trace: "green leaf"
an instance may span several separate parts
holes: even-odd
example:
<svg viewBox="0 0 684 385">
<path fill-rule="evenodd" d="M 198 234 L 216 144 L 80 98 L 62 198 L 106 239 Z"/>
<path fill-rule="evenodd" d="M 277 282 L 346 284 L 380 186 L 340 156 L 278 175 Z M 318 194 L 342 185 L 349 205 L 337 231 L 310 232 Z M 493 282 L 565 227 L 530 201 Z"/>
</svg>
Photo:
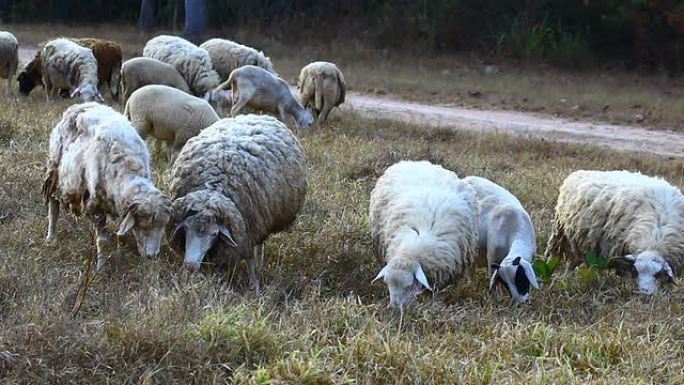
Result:
<svg viewBox="0 0 684 385">
<path fill-rule="evenodd" d="M 552 256 L 547 262 L 547 266 L 549 267 L 550 271 L 550 273 L 553 273 L 558 266 L 560 262 L 560 257 L 558 256 Z"/>
<path fill-rule="evenodd" d="M 546 262 L 542 260 L 535 260 L 532 265 L 534 272 L 538 279 L 544 283 L 550 282 L 551 275 L 552 271 Z"/>
<path fill-rule="evenodd" d="M 607 269 L 609 261 L 607 259 L 597 255 L 591 251 L 590 251 L 585 254 L 585 261 L 588 266 L 601 270 Z"/>
</svg>

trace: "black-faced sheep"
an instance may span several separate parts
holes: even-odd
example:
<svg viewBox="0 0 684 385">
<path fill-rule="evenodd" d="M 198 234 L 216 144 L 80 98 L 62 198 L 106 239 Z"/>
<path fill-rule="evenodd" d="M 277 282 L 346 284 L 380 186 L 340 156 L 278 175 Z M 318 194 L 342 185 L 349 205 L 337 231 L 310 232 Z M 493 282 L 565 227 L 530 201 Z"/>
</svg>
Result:
<svg viewBox="0 0 684 385">
<path fill-rule="evenodd" d="M 124 62 L 121 69 L 121 85 L 123 102 L 126 103 L 131 94 L 138 89 L 144 86 L 153 84 L 164 85 L 175 88 L 186 93 L 190 94 L 190 90 L 185 80 L 175 67 L 171 65 L 152 58 L 141 57 L 137 57 Z"/>
<path fill-rule="evenodd" d="M 173 165 L 171 187 L 176 228 L 171 239 L 181 239 L 185 245 L 185 266 L 190 271 L 198 270 L 209 252 L 217 263 L 235 263 L 247 259 L 250 283 L 258 292 L 259 280 L 256 271 L 263 263 L 263 244 L 269 235 L 286 229 L 295 219 L 303 205 L 307 188 L 307 162 L 301 145 L 289 129 L 275 118 L 263 115 L 244 115 L 233 118 L 223 119 L 205 129 L 186 143 Z M 185 237 L 175 237 L 183 233 Z"/>
<path fill-rule="evenodd" d="M 156 188 L 151 179 L 149 150 L 128 120 L 109 107 L 92 102 L 72 106 L 65 111 L 62 118 L 52 130 L 46 176 L 43 186 L 43 194 L 48 204 L 48 229 L 46 241 L 54 242 L 60 203 L 67 206 L 76 216 L 85 211 L 93 223 L 96 230 L 99 269 L 107 259 L 104 248 L 110 239 L 106 224 L 106 216 L 123 217 L 116 235 L 123 235 L 132 229 L 136 239 L 139 253 L 143 256 L 155 256 L 159 251 L 165 228 L 171 218 L 171 203 L 164 193 Z"/>
<path fill-rule="evenodd" d="M 298 81 L 298 86 L 300 97 L 300 101 L 305 108 L 310 108 L 314 111 L 314 115 L 320 125 L 324 124 L 332 108 L 344 103 L 346 90 L 346 83 L 342 74 L 335 64 L 320 61 L 311 63 L 301 69 Z"/>
<path fill-rule="evenodd" d="M 269 58 L 264 55 L 264 53 L 255 49 L 226 39 L 212 38 L 199 46 L 204 49 L 209 53 L 213 65 L 220 77 L 221 81 L 225 81 L 229 76 L 232 71 L 245 65 L 254 65 L 262 68 L 275 75 L 277 75 Z"/>
<path fill-rule="evenodd" d="M 0 31 L 0 78 L 7 80 L 6 94 L 11 94 L 11 89 L 12 79 L 14 76 L 18 67 L 18 49 L 19 45 L 15 36 L 9 32 Z"/>
</svg>

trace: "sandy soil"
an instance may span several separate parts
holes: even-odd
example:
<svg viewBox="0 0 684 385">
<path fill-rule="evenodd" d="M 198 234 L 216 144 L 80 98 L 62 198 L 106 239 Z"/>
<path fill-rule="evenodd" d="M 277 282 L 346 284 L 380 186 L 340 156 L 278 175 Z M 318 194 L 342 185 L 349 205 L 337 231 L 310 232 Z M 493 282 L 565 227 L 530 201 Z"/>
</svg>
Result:
<svg viewBox="0 0 684 385">
<path fill-rule="evenodd" d="M 639 127 L 576 121 L 528 113 L 508 111 L 473 109 L 458 107 L 431 105 L 405 101 L 389 97 L 364 94 L 356 92 L 348 92 L 343 108 L 354 110 L 366 117 L 396 119 L 412 123 L 428 124 L 434 126 L 486 132 L 499 132 L 571 143 L 585 143 L 607 147 L 619 150 L 653 153 L 665 156 L 680 157 L 684 156 L 684 134 L 674 132 L 650 130 Z M 20 62 L 24 63 L 30 61 L 35 53 L 36 48 L 20 48 L 19 52 Z"/>
</svg>

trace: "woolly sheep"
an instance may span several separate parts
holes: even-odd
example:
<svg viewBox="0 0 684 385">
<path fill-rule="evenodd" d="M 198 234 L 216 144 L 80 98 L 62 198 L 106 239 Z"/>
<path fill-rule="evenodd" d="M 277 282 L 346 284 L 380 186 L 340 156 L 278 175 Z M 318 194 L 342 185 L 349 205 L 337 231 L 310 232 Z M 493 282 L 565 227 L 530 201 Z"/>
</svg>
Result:
<svg viewBox="0 0 684 385">
<path fill-rule="evenodd" d="M 277 76 L 270 59 L 261 52 L 255 49 L 226 39 L 212 38 L 199 46 L 204 49 L 209 53 L 213 65 L 221 80 L 225 81 L 229 76 L 232 71 L 245 65 L 253 65 L 258 66 Z"/>
<path fill-rule="evenodd" d="M 298 85 L 300 96 L 300 101 L 305 108 L 310 108 L 314 111 L 314 115 L 320 125 L 324 124 L 332 108 L 344 103 L 346 90 L 346 83 L 341 72 L 335 64 L 327 62 L 318 61 L 309 64 L 302 68 L 299 76 Z"/>
<path fill-rule="evenodd" d="M 292 116 L 297 126 L 305 130 L 309 129 L 313 122 L 313 116 L 297 100 L 292 93 L 289 86 L 284 80 L 257 66 L 247 65 L 234 70 L 227 81 L 215 89 L 214 94 L 230 88 L 232 92 L 233 104 L 230 115 L 235 116 L 245 107 L 263 111 L 278 115 L 281 121 L 286 122 L 286 115 Z"/>
<path fill-rule="evenodd" d="M 263 266 L 263 245 L 269 235 L 286 229 L 294 221 L 304 202 L 307 188 L 307 162 L 301 145 L 288 128 L 273 117 L 262 115 L 244 115 L 218 121 L 187 142 L 173 165 L 171 187 L 175 224 L 174 234 L 184 233 L 186 269 L 196 271 L 209 252 L 220 262 L 237 262 L 247 260 L 250 284 L 257 292 L 260 286 L 256 268 Z M 178 240 L 173 234 L 171 239 Z"/>
<path fill-rule="evenodd" d="M 91 49 L 97 62 L 98 86 L 101 90 L 106 84 L 114 101 L 118 99 L 119 74 L 122 60 L 122 48 L 117 44 L 113 42 L 105 40 L 93 38 L 79 38 L 75 39 L 69 39 L 82 46 Z M 28 96 L 35 87 L 42 84 L 42 46 L 36 53 L 33 59 L 24 66 L 17 77 L 19 84 L 19 90 L 22 95 Z"/>
<path fill-rule="evenodd" d="M 127 101 L 124 114 L 131 122 L 143 139 L 149 136 L 167 143 L 171 150 L 171 159 L 174 159 L 188 139 L 195 136 L 203 129 L 220 119 L 208 102 L 179 90 L 163 85 L 147 85 L 135 91 Z"/>
<path fill-rule="evenodd" d="M 171 219 L 171 201 L 151 182 L 150 157 L 147 147 L 130 123 L 120 114 L 109 107 L 92 102 L 69 106 L 51 133 L 46 175 L 42 191 L 48 205 L 48 230 L 46 240 L 51 243 L 55 239 L 60 203 L 65 204 L 76 216 L 85 211 L 95 226 L 99 269 L 107 259 L 104 249 L 110 238 L 106 223 L 107 215 L 123 217 L 116 235 L 122 236 L 132 229 L 135 236 L 139 253 L 143 256 L 155 256 L 159 251 L 165 227 Z"/>
<path fill-rule="evenodd" d="M 657 289 L 657 279 L 661 277 L 670 282 L 684 266 L 684 197 L 680 191 L 663 179 L 626 171 L 583 171 L 575 171 L 567 177 L 561 186 L 555 213 L 554 225 L 545 253 L 546 258 L 557 255 L 568 259 L 573 267 L 582 263 L 585 253 L 592 252 L 597 255 L 609 258 L 609 266 L 621 272 L 626 268 L 636 274 L 639 290 L 645 294 L 653 294 Z"/>
<path fill-rule="evenodd" d="M 190 94 L 190 90 L 185 80 L 175 67 L 171 65 L 152 58 L 141 57 L 137 57 L 124 62 L 121 69 L 121 85 L 123 102 L 126 103 L 131 94 L 136 90 L 144 86 L 154 84 L 164 85 L 175 88 L 186 93 Z"/>
<path fill-rule="evenodd" d="M 471 187 L 459 180 L 455 173 L 426 161 L 402 161 L 388 168 L 378 180 L 370 196 L 369 220 L 375 254 L 382 263 L 386 263 L 374 280 L 383 279 L 389 288 L 390 304 L 401 309 L 424 288 L 430 290 L 435 286 L 446 284 L 464 273 L 473 263 L 477 248 L 478 236 L 478 214 L 474 191 Z"/>
<path fill-rule="evenodd" d="M 78 45 L 71 40 L 60 38 L 46 43 L 41 52 L 42 62 L 42 81 L 45 88 L 47 102 L 56 89 L 74 89 L 70 97 L 81 96 L 82 101 L 90 101 L 94 99 L 104 101 L 97 87 L 98 82 L 97 75 L 97 62 L 91 50 Z"/>
<path fill-rule="evenodd" d="M 19 44 L 15 36 L 9 32 L 0 31 L 0 78 L 7 80 L 6 94 L 11 94 L 11 89 L 12 79 L 18 67 L 18 50 Z"/>
<path fill-rule="evenodd" d="M 487 266 L 493 271 L 490 280 L 490 290 L 495 286 L 500 293 L 502 287 L 519 303 L 528 302 L 530 296 L 529 289 L 531 284 L 533 288 L 539 289 L 537 280 L 531 263 L 536 250 L 536 240 L 534 228 L 529 216 L 518 199 L 507 190 L 487 179 L 475 176 L 469 176 L 462 180 L 474 189 L 477 199 L 479 215 L 479 259 L 486 261 Z"/>
<path fill-rule="evenodd" d="M 192 92 L 196 96 L 206 96 L 208 92 L 216 87 L 220 82 L 218 74 L 213 68 L 211 59 L 207 51 L 180 37 L 167 35 L 160 35 L 148 41 L 145 46 L 143 52 L 143 56 L 153 58 L 172 65 L 179 71 L 186 81 Z"/>
</svg>

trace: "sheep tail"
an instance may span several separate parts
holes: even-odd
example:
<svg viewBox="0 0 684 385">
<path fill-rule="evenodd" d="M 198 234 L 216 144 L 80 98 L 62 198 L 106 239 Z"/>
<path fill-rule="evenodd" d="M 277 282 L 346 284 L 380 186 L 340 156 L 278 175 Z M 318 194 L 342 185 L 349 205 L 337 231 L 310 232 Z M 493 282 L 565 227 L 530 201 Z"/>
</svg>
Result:
<svg viewBox="0 0 684 385">
<path fill-rule="evenodd" d="M 337 103 L 338 105 L 344 103 L 346 94 L 346 83 L 344 78 L 341 72 L 338 72 L 337 77 L 340 92 L 339 99 Z"/>
<path fill-rule="evenodd" d="M 323 76 L 318 75 L 314 79 L 314 94 L 315 101 L 314 103 L 316 112 L 317 111 L 321 111 L 323 107 Z"/>
</svg>

